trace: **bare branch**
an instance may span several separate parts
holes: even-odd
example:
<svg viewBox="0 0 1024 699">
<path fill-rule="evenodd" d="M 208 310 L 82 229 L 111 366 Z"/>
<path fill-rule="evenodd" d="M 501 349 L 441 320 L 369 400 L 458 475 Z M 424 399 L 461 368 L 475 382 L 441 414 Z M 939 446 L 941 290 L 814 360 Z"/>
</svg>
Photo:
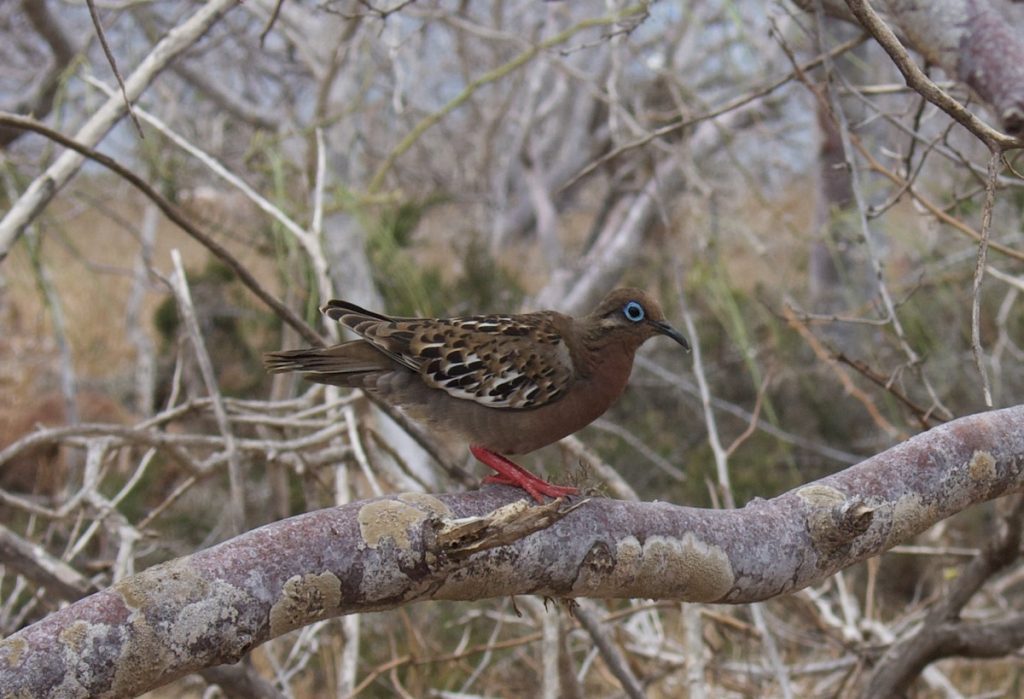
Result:
<svg viewBox="0 0 1024 699">
<path fill-rule="evenodd" d="M 982 121 L 929 78 L 913 60 L 894 33 L 872 8 L 868 0 L 846 0 L 847 4 L 860 23 L 879 43 L 890 56 L 906 80 L 908 85 L 920 93 L 923 97 L 943 110 L 991 148 L 1002 151 L 1024 147 L 1024 140 L 1000 132 Z"/>
<path fill-rule="evenodd" d="M 1003 569 L 1020 556 L 1021 522 L 1024 512 L 1024 498 L 1018 495 L 1010 511 L 1003 519 L 998 535 L 981 556 L 974 559 L 957 579 L 948 593 L 941 598 L 928 613 L 923 623 L 914 627 L 914 631 L 891 646 L 879 662 L 870 681 L 862 693 L 862 697 L 897 696 L 903 693 L 928 664 L 940 659 L 956 655 L 971 657 L 999 657 L 1012 652 L 1024 645 L 1024 614 L 982 622 L 972 622 L 960 619 L 960 613 L 970 599 L 992 575 Z"/>
<path fill-rule="evenodd" d="M 25 540 L 3 525 L 0 525 L 0 561 L 57 597 L 66 600 L 73 601 L 81 598 L 97 589 L 85 576 L 63 561 L 50 555 L 43 547 Z"/>
<path fill-rule="evenodd" d="M 993 152 L 990 157 L 986 182 L 986 194 L 983 206 L 980 232 L 981 238 L 978 249 L 972 289 L 971 326 L 971 345 L 975 363 L 982 380 L 982 390 L 986 406 L 992 407 L 992 393 L 983 350 L 981 346 L 980 318 L 981 312 L 981 288 L 985 274 L 990 231 L 995 200 L 996 183 L 999 171 L 1000 158 L 998 153 Z"/>
<path fill-rule="evenodd" d="M 585 599 L 575 611 L 575 615 L 590 634 L 609 667 L 611 671 L 620 682 L 627 695 L 633 699 L 643 699 L 646 695 L 644 689 L 630 668 L 625 658 L 617 646 L 608 639 L 610 632 L 601 621 L 595 609 Z"/>
<path fill-rule="evenodd" d="M 211 400 L 216 421 L 223 438 L 227 459 L 231 501 L 231 507 L 228 518 L 235 533 L 244 530 L 246 519 L 244 492 L 244 476 L 234 433 L 231 427 L 220 391 L 215 370 L 202 335 L 199 322 L 197 318 L 180 253 L 176 248 L 171 252 L 175 273 L 172 282 L 179 310 L 194 351 L 204 383 Z"/>
<path fill-rule="evenodd" d="M 188 220 L 184 213 L 131 170 L 110 157 L 96 151 L 90 147 L 30 119 L 0 112 L 0 125 L 34 131 L 102 165 L 126 180 L 152 201 L 167 217 L 204 246 L 231 268 L 243 283 L 284 321 L 309 342 L 319 346 L 324 345 L 324 340 L 290 309 L 265 290 L 252 273 L 225 248 Z M 2 262 L 4 250 L 0 249 L 0 262 Z"/>
<path fill-rule="evenodd" d="M 140 138 L 144 138 L 144 134 L 126 92 L 123 78 L 119 69 L 115 58 L 108 44 L 94 0 L 85 0 L 104 54 L 108 61 L 120 89 L 124 102 L 125 107 Z"/>
<path fill-rule="evenodd" d="M 75 56 L 76 50 L 65 30 L 51 11 L 47 0 L 22 0 L 22 8 L 33 27 L 47 43 L 53 55 L 53 63 L 39 81 L 32 96 L 16 104 L 11 111 L 40 119 L 44 118 L 51 112 L 57 92 L 61 83 L 61 77 L 68 68 Z M 4 149 L 23 134 L 22 130 L 0 128 L 0 150 Z"/>
<path fill-rule="evenodd" d="M 161 71 L 180 54 L 189 48 L 225 13 L 237 5 L 236 0 L 211 0 L 168 32 L 125 81 L 125 93 L 129 102 L 137 99 Z M 43 173 L 36 178 L 0 220 L 0 264 L 7 257 L 13 245 L 24 229 L 46 206 L 55 194 L 78 170 L 85 158 L 79 153 L 64 153 Z M 90 148 L 98 143 L 125 113 L 125 102 L 119 96 L 106 101 L 76 133 L 74 140 Z"/>
</svg>

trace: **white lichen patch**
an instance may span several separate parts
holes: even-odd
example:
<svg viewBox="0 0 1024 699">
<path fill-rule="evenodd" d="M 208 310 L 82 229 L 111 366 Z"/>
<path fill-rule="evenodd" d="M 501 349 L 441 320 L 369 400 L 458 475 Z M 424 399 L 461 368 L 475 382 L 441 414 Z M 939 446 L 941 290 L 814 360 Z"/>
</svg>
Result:
<svg viewBox="0 0 1024 699">
<path fill-rule="evenodd" d="M 320 574 L 309 574 L 302 576 L 294 576 L 285 582 L 280 598 L 272 607 L 270 613 L 270 635 L 274 637 L 296 628 L 333 615 L 340 609 L 341 599 L 341 581 L 332 573 L 327 571 Z"/>
<path fill-rule="evenodd" d="M 165 642 L 165 637 L 151 626 L 143 613 L 134 612 L 129 620 L 130 630 L 126 635 L 126 641 L 123 647 L 119 662 L 115 664 L 115 672 L 111 687 L 111 695 L 116 696 L 134 696 L 138 687 L 144 686 L 150 677 L 173 664 L 176 657 L 187 654 L 182 649 L 172 648 Z"/>
<path fill-rule="evenodd" d="M 0 641 L 0 657 L 8 668 L 13 668 L 20 664 L 21 659 L 27 647 L 26 640 L 19 638 L 14 639 L 7 639 Z"/>
<path fill-rule="evenodd" d="M 642 546 L 637 538 L 630 536 L 617 541 L 612 566 L 582 568 L 572 590 L 579 595 L 589 595 L 623 597 L 648 597 L 658 599 L 677 599 L 696 602 L 711 602 L 721 599 L 733 585 L 735 575 L 727 555 L 721 548 L 703 541 L 689 531 L 681 538 L 656 535 L 648 537 Z"/>
<path fill-rule="evenodd" d="M 892 510 L 892 524 L 886 542 L 886 548 L 906 541 L 911 537 L 930 526 L 936 519 L 934 508 L 923 503 L 919 495 L 915 494 L 910 494 L 900 497 L 894 504 Z"/>
<path fill-rule="evenodd" d="M 824 508 L 832 508 L 842 504 L 846 499 L 846 495 L 840 491 L 832 487 L 818 484 L 813 484 L 801 488 L 796 491 L 796 495 L 808 505 L 813 507 Z"/>
<path fill-rule="evenodd" d="M 996 462 L 993 456 L 988 451 L 975 451 L 972 456 L 968 464 L 968 469 L 970 476 L 974 481 L 983 482 L 993 481 L 997 477 Z"/>
<path fill-rule="evenodd" d="M 84 688 L 92 686 L 98 674 L 101 678 L 108 668 L 95 667 L 92 655 L 97 652 L 102 654 L 104 648 L 110 641 L 111 626 L 104 623 L 92 623 L 82 620 L 77 620 L 59 633 L 59 638 L 63 644 L 62 653 L 64 657 L 64 667 L 74 669 L 63 674 L 61 683 L 51 691 L 50 696 L 82 696 Z"/>
<path fill-rule="evenodd" d="M 152 567 L 139 575 L 128 577 L 115 584 L 112 588 L 121 598 L 126 607 L 131 611 L 147 609 L 151 605 L 166 599 L 182 600 L 199 598 L 207 595 L 206 587 L 209 583 L 205 577 L 194 570 L 186 558 L 172 560 Z"/>
<path fill-rule="evenodd" d="M 389 539 L 400 549 L 405 550 L 411 547 L 410 530 L 422 522 L 430 515 L 431 511 L 409 504 L 401 499 L 386 499 L 368 503 L 360 508 L 357 517 L 363 542 L 370 548 L 378 548 L 384 540 Z"/>
<path fill-rule="evenodd" d="M 451 509 L 444 502 L 432 495 L 424 493 L 410 492 L 402 493 L 397 496 L 398 500 L 418 508 L 424 511 L 442 518 L 449 518 L 453 516 Z"/>
<path fill-rule="evenodd" d="M 245 602 L 245 596 L 242 590 L 222 581 L 214 580 L 209 583 L 202 598 L 183 606 L 168 630 L 170 640 L 178 647 L 186 647 L 209 635 L 209 627 L 215 624 L 223 630 L 222 643 L 228 646 L 246 645 L 251 639 L 245 638 L 231 638 L 236 632 L 239 606 Z M 223 621 L 230 622 L 226 624 L 218 624 Z"/>
<path fill-rule="evenodd" d="M 843 545 L 847 544 L 859 533 L 846 530 L 850 523 L 846 518 L 844 507 L 848 502 L 847 496 L 842 492 L 832 487 L 818 484 L 813 484 L 796 490 L 796 495 L 803 501 L 807 508 L 806 515 L 806 526 L 816 549 L 819 553 L 832 551 Z"/>
<path fill-rule="evenodd" d="M 66 647 L 76 654 L 82 651 L 90 635 L 91 625 L 85 621 L 79 620 L 69 625 L 59 633 L 59 637 Z"/>
<path fill-rule="evenodd" d="M 212 613 L 214 618 L 229 612 L 218 605 L 230 603 L 221 596 L 223 589 L 234 590 L 231 586 L 209 580 L 192 567 L 186 559 L 177 559 L 151 568 L 138 575 L 127 578 L 116 584 L 112 588 L 121 598 L 130 613 L 128 624 L 131 630 L 126 635 L 111 687 L 111 692 L 118 696 L 130 696 L 161 668 L 171 667 L 177 658 L 190 654 L 189 642 L 197 640 L 204 630 L 208 636 L 211 619 L 195 612 L 202 609 Z M 152 626 L 147 617 L 157 607 L 170 601 L 180 608 L 178 617 L 168 625 Z"/>
</svg>

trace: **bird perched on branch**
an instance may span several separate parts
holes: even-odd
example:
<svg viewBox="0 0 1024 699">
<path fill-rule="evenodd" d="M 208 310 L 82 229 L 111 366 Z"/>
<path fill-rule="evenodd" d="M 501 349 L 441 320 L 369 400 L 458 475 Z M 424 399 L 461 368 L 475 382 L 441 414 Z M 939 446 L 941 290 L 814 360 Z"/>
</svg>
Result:
<svg viewBox="0 0 1024 699">
<path fill-rule="evenodd" d="M 440 319 L 389 317 L 340 300 L 331 300 L 320 310 L 362 338 L 330 347 L 268 353 L 265 361 L 271 373 L 297 371 L 310 381 L 362 389 L 391 404 L 445 438 L 457 437 L 469 443 L 472 455 L 498 473 L 484 481 L 519 486 L 540 503 L 543 496 L 556 497 L 578 493 L 577 489 L 548 483 L 505 457 L 534 451 L 579 430 L 603 414 L 622 393 L 629 378 L 636 350 L 653 335 L 667 335 L 688 350 L 687 339 L 667 323 L 659 302 L 640 289 L 622 288 L 610 292 L 590 314 L 578 319 L 553 311 L 513 315 L 484 315 Z"/>
</svg>

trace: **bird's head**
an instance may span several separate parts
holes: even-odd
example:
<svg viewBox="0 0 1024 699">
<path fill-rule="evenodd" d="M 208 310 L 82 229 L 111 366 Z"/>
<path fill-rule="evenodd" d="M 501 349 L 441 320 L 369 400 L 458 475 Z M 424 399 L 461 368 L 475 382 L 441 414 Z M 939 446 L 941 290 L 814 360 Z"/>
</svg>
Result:
<svg viewBox="0 0 1024 699">
<path fill-rule="evenodd" d="M 688 341 L 681 333 L 666 322 L 665 315 L 658 301 L 644 291 L 636 288 L 620 288 L 609 292 L 587 319 L 591 335 L 608 342 L 618 341 L 631 350 L 635 350 L 648 339 L 656 335 L 664 335 L 674 340 L 689 351 L 690 347 Z"/>
</svg>

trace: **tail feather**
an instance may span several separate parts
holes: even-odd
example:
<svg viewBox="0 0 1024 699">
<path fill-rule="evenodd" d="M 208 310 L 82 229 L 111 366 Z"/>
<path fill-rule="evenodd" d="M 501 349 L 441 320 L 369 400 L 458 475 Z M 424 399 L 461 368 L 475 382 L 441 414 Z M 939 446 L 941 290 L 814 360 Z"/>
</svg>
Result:
<svg viewBox="0 0 1024 699">
<path fill-rule="evenodd" d="M 312 348 L 268 353 L 264 355 L 264 363 L 269 373 L 299 372 L 307 379 L 313 382 L 355 387 L 361 386 L 366 375 L 394 369 L 394 366 L 387 357 L 361 339 L 326 348 Z"/>
<path fill-rule="evenodd" d="M 392 322 L 393 318 L 379 313 L 368 310 L 348 301 L 333 299 L 320 307 L 320 311 L 329 317 L 336 321 L 341 321 L 345 315 L 352 314 L 363 316 L 377 320 L 387 322 Z"/>
</svg>

